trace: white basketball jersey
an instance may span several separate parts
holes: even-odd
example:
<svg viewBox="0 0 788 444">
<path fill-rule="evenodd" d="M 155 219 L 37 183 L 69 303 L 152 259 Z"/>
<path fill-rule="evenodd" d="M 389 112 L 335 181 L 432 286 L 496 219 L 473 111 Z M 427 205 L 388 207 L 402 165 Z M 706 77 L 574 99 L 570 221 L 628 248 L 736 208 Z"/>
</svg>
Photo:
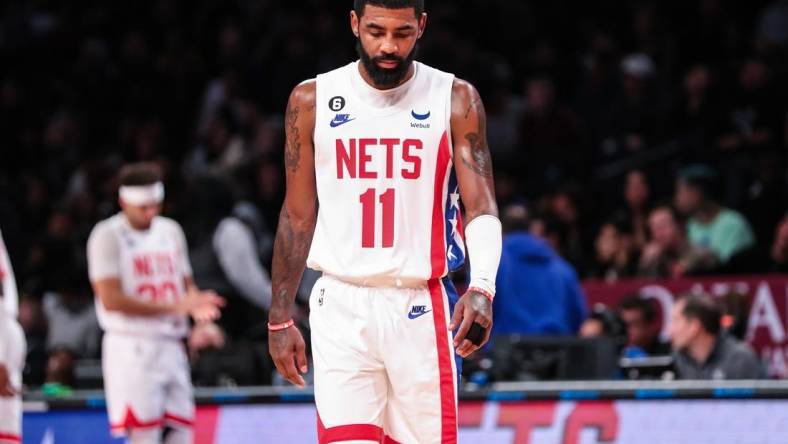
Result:
<svg viewBox="0 0 788 444">
<path fill-rule="evenodd" d="M 0 288 L 0 293 L 3 297 L 2 301 L 5 307 L 6 313 L 15 319 L 18 314 L 18 293 L 14 274 L 8 253 L 5 246 L 1 230 L 0 232 L 0 284 L 3 288 Z"/>
<path fill-rule="evenodd" d="M 464 259 L 457 180 L 453 170 L 450 124 L 453 76 L 417 62 L 414 75 L 404 84 L 387 91 L 376 90 L 364 81 L 359 72 L 358 61 L 319 76 L 316 80 L 316 118 L 314 134 L 316 182 L 319 204 L 318 217 L 307 265 L 344 280 L 365 285 L 412 285 L 443 276 L 450 270 L 460 266 Z"/>
<path fill-rule="evenodd" d="M 119 213 L 97 224 L 90 236 L 88 243 L 88 267 L 91 281 L 115 277 L 120 279 L 125 296 L 149 302 L 162 302 L 171 303 L 180 300 L 185 294 L 184 278 L 192 275 L 183 231 L 178 223 L 168 218 L 156 217 L 147 231 L 139 231 L 132 228 L 123 214 Z M 147 316 L 133 316 L 114 311 L 106 310 L 100 300 L 96 298 L 97 317 L 102 328 L 109 332 L 149 336 L 184 337 L 189 330 L 186 316 L 177 315 Z"/>
</svg>

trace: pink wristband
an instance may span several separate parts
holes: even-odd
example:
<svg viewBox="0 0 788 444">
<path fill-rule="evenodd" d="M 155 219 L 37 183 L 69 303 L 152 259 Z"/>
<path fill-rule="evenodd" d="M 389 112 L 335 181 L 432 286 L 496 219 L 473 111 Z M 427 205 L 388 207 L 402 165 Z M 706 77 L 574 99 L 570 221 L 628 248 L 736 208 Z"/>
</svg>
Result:
<svg viewBox="0 0 788 444">
<path fill-rule="evenodd" d="M 479 287 L 474 286 L 468 288 L 468 291 L 473 291 L 483 295 L 484 296 L 492 302 L 494 297 L 493 294 L 486 290 Z"/>
<path fill-rule="evenodd" d="M 279 331 L 284 330 L 294 325 L 294 321 L 292 318 L 287 321 L 283 323 L 278 324 L 274 324 L 268 323 L 268 330 L 271 331 Z"/>
</svg>

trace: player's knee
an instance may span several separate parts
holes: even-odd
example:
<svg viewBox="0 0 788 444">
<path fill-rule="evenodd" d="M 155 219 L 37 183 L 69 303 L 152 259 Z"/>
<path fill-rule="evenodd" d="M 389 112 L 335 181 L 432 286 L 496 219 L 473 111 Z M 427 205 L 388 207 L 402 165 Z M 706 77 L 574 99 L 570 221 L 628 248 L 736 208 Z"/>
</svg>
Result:
<svg viewBox="0 0 788 444">
<path fill-rule="evenodd" d="M 149 428 L 147 429 L 133 429 L 129 430 L 127 440 L 128 444 L 161 444 L 161 440 L 162 428 Z"/>
<path fill-rule="evenodd" d="M 193 432 L 191 428 L 183 427 L 175 427 L 173 428 L 168 428 L 165 432 L 163 443 L 166 444 L 193 444 Z"/>
</svg>

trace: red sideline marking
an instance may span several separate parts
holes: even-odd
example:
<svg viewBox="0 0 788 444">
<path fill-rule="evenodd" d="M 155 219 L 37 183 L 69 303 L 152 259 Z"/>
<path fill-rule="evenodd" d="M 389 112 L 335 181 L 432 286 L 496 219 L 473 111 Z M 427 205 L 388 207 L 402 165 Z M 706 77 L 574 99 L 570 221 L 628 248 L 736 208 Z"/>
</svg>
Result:
<svg viewBox="0 0 788 444">
<path fill-rule="evenodd" d="M 22 436 L 8 433 L 0 433 L 0 442 L 20 443 L 22 442 L 21 437 Z"/>
<path fill-rule="evenodd" d="M 147 421 L 140 421 L 134 414 L 130 406 L 127 406 L 123 421 L 119 423 L 111 424 L 111 429 L 114 431 L 159 427 L 163 426 L 163 418 L 158 418 Z"/>
<path fill-rule="evenodd" d="M 342 441 L 361 440 L 375 441 L 381 444 L 400 444 L 399 442 L 386 435 L 381 427 L 371 424 L 356 424 L 344 425 L 327 428 L 324 426 L 318 414 L 317 421 L 319 443 L 322 444 Z"/>
<path fill-rule="evenodd" d="M 573 411 L 566 420 L 565 426 L 563 444 L 575 444 L 579 443 L 580 431 L 584 428 L 597 428 L 599 432 L 598 438 L 599 442 L 613 442 L 617 438 L 619 427 L 619 417 L 614 405 L 611 401 L 590 401 L 578 403 Z"/>
<path fill-rule="evenodd" d="M 194 444 L 214 444 L 219 414 L 219 406 L 205 406 L 203 407 L 198 407 L 196 412 L 194 432 Z"/>
<path fill-rule="evenodd" d="M 434 195 L 432 222 L 431 261 L 432 269 L 431 278 L 441 278 L 446 273 L 446 248 L 444 210 L 445 212 L 444 199 L 444 185 L 449 159 L 449 151 L 447 134 L 444 132 L 439 145 L 434 186 Z"/>
<path fill-rule="evenodd" d="M 455 389 L 452 368 L 453 363 L 450 354 L 448 331 L 444 309 L 444 298 L 441 281 L 433 279 L 428 282 L 431 297 L 434 327 L 436 334 L 436 344 L 439 369 L 439 379 L 441 407 L 441 443 L 457 443 L 457 407 L 455 401 Z"/>
<path fill-rule="evenodd" d="M 548 427 L 552 425 L 554 420 L 556 405 L 556 401 L 540 401 L 529 403 L 517 403 L 513 404 L 505 403 L 501 403 L 498 420 L 498 425 L 505 426 L 513 426 L 515 430 L 514 442 L 525 444 L 530 442 L 533 429 L 539 427 Z"/>
<path fill-rule="evenodd" d="M 485 405 L 483 401 L 473 401 L 469 402 L 465 402 L 459 405 L 459 410 L 458 423 L 460 427 L 480 427 L 481 425 Z"/>
</svg>

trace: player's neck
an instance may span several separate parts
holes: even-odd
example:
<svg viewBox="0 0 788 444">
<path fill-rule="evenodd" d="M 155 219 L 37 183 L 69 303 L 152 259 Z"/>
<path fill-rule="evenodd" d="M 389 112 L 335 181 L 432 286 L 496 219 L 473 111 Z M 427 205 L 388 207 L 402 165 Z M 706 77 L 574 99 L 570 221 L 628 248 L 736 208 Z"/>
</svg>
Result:
<svg viewBox="0 0 788 444">
<path fill-rule="evenodd" d="M 362 62 L 357 64 L 359 72 L 362 78 L 370 87 L 380 91 L 386 91 L 394 89 L 406 83 L 414 76 L 415 72 L 415 64 L 411 62 L 406 75 L 405 75 L 401 81 L 394 85 L 383 87 L 375 84 L 371 76 Z"/>
<path fill-rule="evenodd" d="M 688 350 L 689 355 L 699 364 L 703 364 L 707 361 L 713 350 L 717 341 L 717 337 L 709 334 L 702 334 L 694 341 L 689 345 Z"/>
<path fill-rule="evenodd" d="M 123 217 L 130 228 L 131 228 L 135 231 L 142 232 L 146 232 L 151 228 L 152 222 L 147 224 L 148 225 L 144 225 L 137 223 L 136 223 L 124 213 Z"/>
</svg>

